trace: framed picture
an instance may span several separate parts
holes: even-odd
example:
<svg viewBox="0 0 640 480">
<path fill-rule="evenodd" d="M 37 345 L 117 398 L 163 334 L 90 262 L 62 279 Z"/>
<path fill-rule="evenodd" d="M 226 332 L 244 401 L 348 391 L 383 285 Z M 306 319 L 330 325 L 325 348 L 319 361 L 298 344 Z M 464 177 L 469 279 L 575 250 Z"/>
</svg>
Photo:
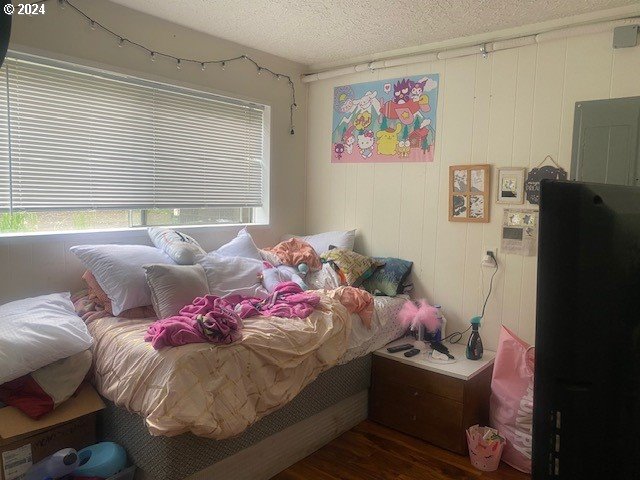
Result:
<svg viewBox="0 0 640 480">
<path fill-rule="evenodd" d="M 502 204 L 523 204 L 524 200 L 524 189 L 526 168 L 510 168 L 498 168 L 498 175 L 497 203 Z"/>
<path fill-rule="evenodd" d="M 487 164 L 479 165 L 458 165 L 450 167 L 449 183 L 449 220 L 455 222 L 470 222 L 487 223 L 490 219 L 490 200 L 491 166 Z M 521 181 L 521 192 L 523 182 Z"/>
</svg>

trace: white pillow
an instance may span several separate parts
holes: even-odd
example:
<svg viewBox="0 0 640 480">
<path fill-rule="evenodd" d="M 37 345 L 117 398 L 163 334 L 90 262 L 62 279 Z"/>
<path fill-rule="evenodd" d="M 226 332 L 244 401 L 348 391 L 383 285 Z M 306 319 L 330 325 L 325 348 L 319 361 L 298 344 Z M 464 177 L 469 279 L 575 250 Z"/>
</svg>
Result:
<svg viewBox="0 0 640 480">
<path fill-rule="evenodd" d="M 34 371 L 58 360 L 74 355 L 91 347 L 92 339 L 82 319 L 76 314 L 69 293 L 58 293 L 10 302 L 0 307 L 0 385 Z"/>
<path fill-rule="evenodd" d="M 224 296 L 232 294 L 262 298 L 266 298 L 267 292 L 261 282 L 261 278 L 263 267 L 262 261 L 250 258 L 240 257 L 227 257 L 220 255 L 216 252 L 211 252 L 198 261 L 204 268 L 209 287 L 210 293 L 217 296 Z"/>
<path fill-rule="evenodd" d="M 239 231 L 236 237 L 226 244 L 217 249 L 215 252 L 222 256 L 233 257 L 241 257 L 250 258 L 258 260 L 263 260 L 259 250 L 255 244 L 251 236 L 245 228 L 243 229 Z"/>
<path fill-rule="evenodd" d="M 128 309 L 152 304 L 150 289 L 147 284 L 144 271 L 142 267 L 146 264 L 172 264 L 176 263 L 162 250 L 153 247 L 140 245 L 124 245 L 112 244 L 110 245 L 85 245 L 75 246 L 70 249 L 82 262 L 86 268 L 92 272 L 97 282 L 111 300 L 113 314 L 116 316 Z"/>
<path fill-rule="evenodd" d="M 354 246 L 356 230 L 342 231 L 335 231 L 320 233 L 319 234 L 303 236 L 288 234 L 282 237 L 283 242 L 284 241 L 294 237 L 302 240 L 310 244 L 318 254 L 328 251 L 330 246 L 334 246 L 338 248 L 346 249 L 352 251 Z"/>
<path fill-rule="evenodd" d="M 163 251 L 176 263 L 182 265 L 193 265 L 199 256 L 206 254 L 197 241 L 190 236 L 173 229 L 157 227 L 149 227 L 148 232 L 149 236 L 155 246 Z"/>
</svg>

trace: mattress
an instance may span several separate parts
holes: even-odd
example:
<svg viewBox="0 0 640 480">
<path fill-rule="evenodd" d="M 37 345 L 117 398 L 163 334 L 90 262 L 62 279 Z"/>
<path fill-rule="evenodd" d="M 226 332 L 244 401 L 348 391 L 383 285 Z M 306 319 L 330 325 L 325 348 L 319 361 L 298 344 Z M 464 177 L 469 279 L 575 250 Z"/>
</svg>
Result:
<svg viewBox="0 0 640 480">
<path fill-rule="evenodd" d="M 142 340 L 149 320 L 126 320 L 110 317 L 97 319 L 88 323 L 89 332 L 94 336 L 95 384 L 100 393 L 116 405 L 144 417 L 150 432 L 155 435 L 178 435 L 185 432 L 220 440 L 239 434 L 252 424 L 290 401 L 322 372 L 334 365 L 344 364 L 379 348 L 402 334 L 403 329 L 397 320 L 397 314 L 406 298 L 375 297 L 371 329 L 367 329 L 356 315 L 350 315 L 340 304 L 323 298 L 324 306 L 307 319 L 293 321 L 274 317 L 253 317 L 246 321 L 242 344 L 223 347 L 209 344 L 197 344 L 157 351 Z"/>
<path fill-rule="evenodd" d="M 406 329 L 400 323 L 398 319 L 398 313 L 404 303 L 409 297 L 405 295 L 400 295 L 396 297 L 380 296 L 374 296 L 374 314 L 372 321 L 371 329 L 366 328 L 362 323 L 353 318 L 351 331 L 348 343 L 348 347 L 345 353 L 338 362 L 338 364 L 344 364 L 356 358 L 364 356 L 378 349 L 403 335 Z M 351 314 L 354 318 L 357 314 Z"/>
</svg>

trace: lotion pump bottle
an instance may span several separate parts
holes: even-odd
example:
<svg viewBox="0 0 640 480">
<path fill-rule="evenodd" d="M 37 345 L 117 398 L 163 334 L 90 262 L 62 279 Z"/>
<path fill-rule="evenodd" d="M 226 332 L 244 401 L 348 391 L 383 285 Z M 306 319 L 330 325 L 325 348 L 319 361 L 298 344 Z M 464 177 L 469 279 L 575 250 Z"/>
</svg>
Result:
<svg viewBox="0 0 640 480">
<path fill-rule="evenodd" d="M 478 360 L 482 358 L 483 354 L 483 346 L 481 338 L 479 332 L 479 328 L 481 320 L 481 316 L 477 316 L 472 318 L 470 322 L 472 327 L 472 331 L 467 344 L 466 353 L 466 357 L 471 360 Z"/>
</svg>

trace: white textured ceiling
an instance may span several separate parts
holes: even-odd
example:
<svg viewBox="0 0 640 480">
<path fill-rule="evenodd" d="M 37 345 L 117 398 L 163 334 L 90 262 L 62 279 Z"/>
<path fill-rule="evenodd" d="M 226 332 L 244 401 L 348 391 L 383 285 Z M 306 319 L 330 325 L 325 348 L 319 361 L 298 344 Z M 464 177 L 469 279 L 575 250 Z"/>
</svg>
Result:
<svg viewBox="0 0 640 480">
<path fill-rule="evenodd" d="M 509 28 L 638 3 L 638 0 L 111 0 L 117 3 L 181 25 L 308 65 L 333 62 L 376 53 Z"/>
</svg>

